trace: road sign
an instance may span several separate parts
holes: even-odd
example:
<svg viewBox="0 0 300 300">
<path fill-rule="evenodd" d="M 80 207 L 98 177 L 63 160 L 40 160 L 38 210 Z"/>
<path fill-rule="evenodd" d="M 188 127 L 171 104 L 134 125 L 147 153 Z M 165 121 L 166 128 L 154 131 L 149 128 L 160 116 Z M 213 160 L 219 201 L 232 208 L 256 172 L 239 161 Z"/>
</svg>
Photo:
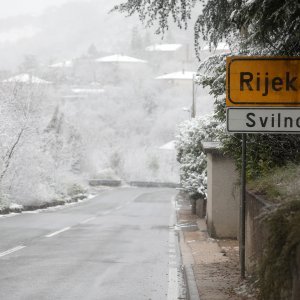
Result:
<svg viewBox="0 0 300 300">
<path fill-rule="evenodd" d="M 245 218 L 246 196 L 246 133 L 296 133 L 300 132 L 300 57 L 256 57 L 236 56 L 227 58 L 226 73 L 226 95 L 227 117 L 227 130 L 230 132 L 238 132 L 242 133 L 242 157 L 240 219 L 240 245 L 241 277 L 245 278 Z"/>
<path fill-rule="evenodd" d="M 227 128 L 228 132 L 255 133 L 296 133 L 300 132 L 300 108 L 289 108 L 285 107 L 279 108 L 259 108 L 249 107 L 245 108 L 235 107 L 231 107 L 227 109 Z"/>
<path fill-rule="evenodd" d="M 227 107 L 233 107 L 254 106 L 258 107 L 293 106 L 300 106 L 300 57 L 263 57 L 255 56 L 251 57 L 243 56 L 227 57 L 227 92 L 226 103 Z"/>
</svg>

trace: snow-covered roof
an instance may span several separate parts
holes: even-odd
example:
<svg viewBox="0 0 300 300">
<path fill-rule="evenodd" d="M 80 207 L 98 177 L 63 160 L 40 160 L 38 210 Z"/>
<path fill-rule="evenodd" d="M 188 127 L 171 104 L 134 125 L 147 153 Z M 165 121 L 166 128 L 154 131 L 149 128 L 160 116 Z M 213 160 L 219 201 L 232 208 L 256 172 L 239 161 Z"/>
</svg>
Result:
<svg viewBox="0 0 300 300">
<path fill-rule="evenodd" d="M 74 87 L 70 89 L 70 92 L 72 93 L 62 96 L 62 98 L 67 99 L 87 99 L 91 96 L 93 95 L 97 95 L 101 94 L 105 92 L 105 90 L 100 88 L 78 87 Z"/>
<path fill-rule="evenodd" d="M 175 141 L 173 140 L 165 144 L 160 147 L 159 148 L 159 149 L 164 150 L 174 150 L 175 148 Z"/>
<path fill-rule="evenodd" d="M 108 62 L 125 63 L 147 63 L 147 61 L 124 55 L 118 54 L 113 55 L 104 57 L 103 57 L 96 59 L 96 62 Z"/>
<path fill-rule="evenodd" d="M 104 89 L 88 88 L 75 88 L 71 89 L 72 92 L 76 94 L 97 94 L 104 93 Z"/>
<path fill-rule="evenodd" d="M 67 60 L 65 61 L 56 63 L 49 65 L 49 67 L 54 68 L 63 68 L 72 67 L 73 65 L 73 61 L 71 60 Z"/>
<path fill-rule="evenodd" d="M 181 45 L 183 44 L 153 44 L 155 45 L 151 45 L 145 48 L 146 51 L 156 51 L 169 52 L 176 51 L 183 46 Z"/>
<path fill-rule="evenodd" d="M 26 83 L 43 84 L 51 84 L 51 82 L 44 80 L 35 76 L 33 76 L 27 73 L 23 73 L 25 74 L 21 74 L 14 76 L 2 81 L 2 82 L 7 83 Z"/>
<path fill-rule="evenodd" d="M 230 51 L 229 45 L 228 44 L 224 42 L 220 42 L 219 44 L 218 42 L 217 48 L 216 48 L 212 46 L 211 49 L 213 51 L 223 51 L 227 52 Z M 203 50 L 207 51 L 210 50 L 209 45 L 205 45 L 203 48 Z"/>
<path fill-rule="evenodd" d="M 188 71 L 180 71 L 178 72 L 170 73 L 156 77 L 155 79 L 175 80 L 194 80 L 192 79 L 196 76 L 196 72 Z"/>
</svg>

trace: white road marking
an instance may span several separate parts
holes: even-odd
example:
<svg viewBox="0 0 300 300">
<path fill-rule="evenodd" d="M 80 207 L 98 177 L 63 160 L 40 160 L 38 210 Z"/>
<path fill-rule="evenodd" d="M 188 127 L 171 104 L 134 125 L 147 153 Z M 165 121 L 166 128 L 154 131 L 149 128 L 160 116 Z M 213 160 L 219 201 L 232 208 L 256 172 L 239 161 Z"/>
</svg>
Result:
<svg viewBox="0 0 300 300">
<path fill-rule="evenodd" d="M 96 217 L 93 217 L 89 218 L 81 222 L 80 223 L 80 224 L 84 224 L 89 222 L 95 219 L 96 219 Z"/>
<path fill-rule="evenodd" d="M 107 210 L 109 211 L 105 211 L 101 214 L 103 215 L 107 215 L 111 213 L 113 211 L 111 210 Z"/>
<path fill-rule="evenodd" d="M 115 210 L 119 210 L 119 209 L 123 208 L 123 206 L 119 206 L 115 208 Z"/>
<path fill-rule="evenodd" d="M 8 250 L 4 252 L 0 253 L 0 257 L 3 257 L 12 253 L 20 250 L 26 247 L 27 246 L 21 245 L 19 246 L 18 246 L 14 248 Z"/>
<path fill-rule="evenodd" d="M 60 230 L 47 235 L 44 237 L 48 237 L 46 238 L 52 237 L 66 231 L 70 229 L 72 227 L 67 227 L 65 228 L 64 228 Z"/>
</svg>

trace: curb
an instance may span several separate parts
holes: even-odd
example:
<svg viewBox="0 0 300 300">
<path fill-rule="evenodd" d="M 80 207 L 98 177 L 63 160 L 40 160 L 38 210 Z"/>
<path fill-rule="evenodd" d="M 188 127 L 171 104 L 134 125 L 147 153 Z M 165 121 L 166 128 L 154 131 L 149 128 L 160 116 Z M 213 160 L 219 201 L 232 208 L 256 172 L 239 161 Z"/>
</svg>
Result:
<svg viewBox="0 0 300 300">
<path fill-rule="evenodd" d="M 184 263 L 183 258 L 182 261 L 183 263 L 182 268 L 184 272 L 184 277 L 186 289 L 187 300 L 200 300 L 200 298 L 193 269 L 192 264 L 191 262 L 195 262 L 193 257 L 188 251 L 184 251 L 183 246 L 184 241 L 183 234 L 182 232 L 179 232 L 179 248 L 181 256 L 182 258 L 183 256 L 182 252 L 186 252 L 185 253 L 184 255 L 189 262 L 190 263 Z"/>
<path fill-rule="evenodd" d="M 186 267 L 183 265 L 181 266 L 184 280 L 184 282 L 186 289 L 186 300 L 190 300 L 191 298 L 190 299 L 190 294 L 188 286 L 188 282 L 187 275 Z"/>
<path fill-rule="evenodd" d="M 177 221 L 176 208 L 176 196 L 172 200 L 172 210 L 169 221 L 169 270 L 168 287 L 167 300 L 189 300 L 187 293 L 187 287 L 182 257 L 180 247 L 180 241 L 179 232 L 175 229 Z M 172 272 L 172 276 L 170 276 L 170 272 Z"/>
<path fill-rule="evenodd" d="M 186 288 L 186 300 L 200 300 L 200 298 L 193 269 L 194 260 L 193 256 L 184 241 L 184 237 L 183 233 L 180 229 L 177 234 L 178 238 L 178 247 L 180 254 L 180 260 L 182 264 L 182 270 L 184 282 L 184 284 Z M 178 222 L 178 215 L 176 207 L 175 208 L 176 212 L 176 225 Z M 176 205 L 177 207 L 177 197 L 175 201 L 175 207 Z"/>
</svg>

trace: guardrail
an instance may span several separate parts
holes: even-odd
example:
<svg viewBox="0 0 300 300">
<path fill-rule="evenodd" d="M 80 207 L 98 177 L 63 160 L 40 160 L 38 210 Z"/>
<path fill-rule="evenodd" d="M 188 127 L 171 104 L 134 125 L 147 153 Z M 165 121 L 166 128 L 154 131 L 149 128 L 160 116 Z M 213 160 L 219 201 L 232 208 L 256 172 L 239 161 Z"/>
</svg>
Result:
<svg viewBox="0 0 300 300">
<path fill-rule="evenodd" d="M 176 183 L 168 182 L 158 182 L 140 181 L 130 181 L 124 183 L 127 184 L 131 186 L 140 187 L 148 187 L 167 188 L 180 188 L 180 184 Z M 110 180 L 96 179 L 92 179 L 90 180 L 89 181 L 89 185 L 92 186 L 104 186 L 117 187 L 122 185 L 122 181 L 120 180 Z"/>
<path fill-rule="evenodd" d="M 116 187 L 121 186 L 122 182 L 121 180 L 108 180 L 96 179 L 92 179 L 90 180 L 89 181 L 89 185 L 92 186 L 107 186 Z"/>
<path fill-rule="evenodd" d="M 165 182 L 157 182 L 139 181 L 131 181 L 127 183 L 131 186 L 142 187 L 155 187 L 162 188 L 160 187 L 171 188 L 179 188 L 180 186 L 181 185 L 177 183 Z"/>
</svg>

